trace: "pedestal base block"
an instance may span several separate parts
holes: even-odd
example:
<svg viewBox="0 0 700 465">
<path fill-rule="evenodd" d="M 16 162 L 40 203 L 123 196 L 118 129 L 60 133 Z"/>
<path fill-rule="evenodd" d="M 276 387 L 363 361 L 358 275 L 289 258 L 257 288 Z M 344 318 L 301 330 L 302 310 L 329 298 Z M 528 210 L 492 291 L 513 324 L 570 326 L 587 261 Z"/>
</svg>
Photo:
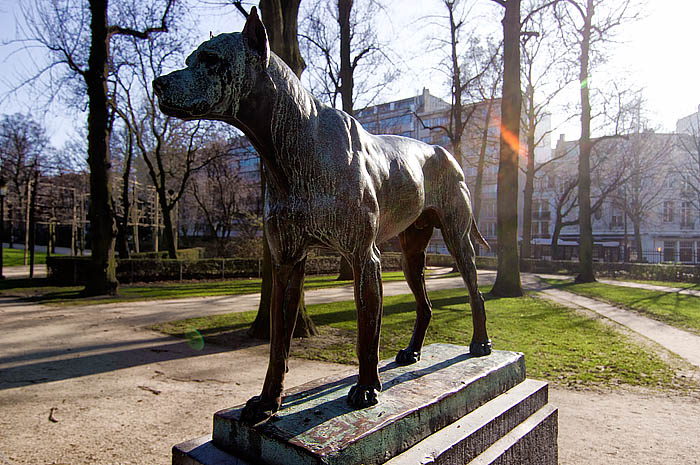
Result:
<svg viewBox="0 0 700 465">
<path fill-rule="evenodd" d="M 173 465 L 244 465 L 250 463 L 273 465 L 305 464 L 314 465 L 398 464 L 509 463 L 557 464 L 557 410 L 547 404 L 547 383 L 525 379 L 524 357 L 520 353 L 497 351 L 486 357 L 471 357 L 467 347 L 445 344 L 435 344 L 424 348 L 420 362 L 407 366 L 399 366 L 390 360 L 379 365 L 384 387 L 377 406 L 355 411 L 345 401 L 349 389 L 356 383 L 356 376 L 320 379 L 287 392 L 277 417 L 256 429 L 239 422 L 242 406 L 215 413 L 212 439 L 204 437 L 175 446 L 173 450 Z"/>
</svg>

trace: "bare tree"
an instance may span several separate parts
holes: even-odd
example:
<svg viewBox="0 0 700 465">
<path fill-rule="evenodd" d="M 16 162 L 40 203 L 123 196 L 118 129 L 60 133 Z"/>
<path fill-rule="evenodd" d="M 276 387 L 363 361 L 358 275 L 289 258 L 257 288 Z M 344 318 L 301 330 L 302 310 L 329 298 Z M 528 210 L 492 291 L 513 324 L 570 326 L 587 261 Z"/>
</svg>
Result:
<svg viewBox="0 0 700 465">
<path fill-rule="evenodd" d="M 227 245 L 231 240 L 233 232 L 237 232 L 240 240 L 241 232 L 250 237 L 248 223 L 254 221 L 253 212 L 247 211 L 243 202 L 254 187 L 250 179 L 246 178 L 241 172 L 241 167 L 237 159 L 229 154 L 230 145 L 221 139 L 212 142 L 203 150 L 216 153 L 209 156 L 214 160 L 191 182 L 190 190 L 201 212 L 208 227 L 210 235 L 217 245 L 217 256 L 227 256 Z"/>
<path fill-rule="evenodd" d="M 396 70 L 389 57 L 390 50 L 387 44 L 382 42 L 377 34 L 378 16 L 382 14 L 383 7 L 378 0 L 335 0 L 331 2 L 316 0 L 305 12 L 301 22 L 300 45 L 309 60 L 310 65 L 306 76 L 312 92 L 327 103 L 352 115 L 358 103 L 363 106 L 371 104 L 392 82 L 396 75 Z"/>
<path fill-rule="evenodd" d="M 554 196 L 555 218 L 554 227 L 551 240 L 551 255 L 554 260 L 561 259 L 559 251 L 559 239 L 561 232 L 564 227 L 571 226 L 578 224 L 578 216 L 574 219 L 569 218 L 570 213 L 578 206 L 577 197 L 578 176 L 572 175 L 560 178 L 557 186 L 558 188 Z"/>
<path fill-rule="evenodd" d="M 665 186 L 669 173 L 669 161 L 671 152 L 674 147 L 675 138 L 671 135 L 657 134 L 650 132 L 641 132 L 627 136 L 627 140 L 619 140 L 615 141 L 620 158 L 619 162 L 626 172 L 626 182 L 622 183 L 614 192 L 613 205 L 621 209 L 633 224 L 634 243 L 637 259 L 641 260 L 643 256 L 641 230 L 644 224 L 653 222 L 653 213 L 659 209 L 665 199 L 663 186 Z M 681 196 L 690 192 L 681 189 Z"/>
<path fill-rule="evenodd" d="M 553 179 L 553 197 L 555 212 L 555 222 L 551 242 L 552 258 L 557 259 L 562 258 L 559 252 L 558 243 L 562 228 L 579 224 L 580 218 L 578 189 L 580 181 L 578 171 L 572 172 L 568 168 L 577 154 L 578 144 L 569 144 L 554 158 L 552 163 L 547 163 L 545 171 L 548 179 Z M 620 161 L 621 155 L 619 148 L 620 138 L 606 138 L 594 141 L 592 175 L 595 182 L 592 189 L 594 200 L 591 207 L 592 214 L 600 211 L 607 200 L 615 195 L 628 179 L 628 174 L 625 164 Z M 577 215 L 572 217 L 572 213 Z"/>
<path fill-rule="evenodd" d="M 692 192 L 692 196 L 686 195 L 693 204 L 696 211 L 700 211 L 700 114 L 697 113 L 687 118 L 687 122 L 686 127 L 678 128 L 680 133 L 676 137 L 675 148 L 680 155 L 675 163 L 675 171 L 679 173 L 683 184 L 686 188 L 686 190 Z"/>
<path fill-rule="evenodd" d="M 591 282 L 596 280 L 593 270 L 593 238 L 591 216 L 591 153 L 593 146 L 591 138 L 591 123 L 592 117 L 590 77 L 593 69 L 603 61 L 605 45 L 609 44 L 620 26 L 635 19 L 637 15 L 633 10 L 634 0 L 623 0 L 612 5 L 601 0 L 562 0 L 556 4 L 556 13 L 564 46 L 568 49 L 576 48 L 580 53 L 578 59 L 581 107 L 581 136 L 579 142 L 579 207 L 580 229 L 579 252 L 580 271 L 576 279 L 580 282 Z"/>
<path fill-rule="evenodd" d="M 523 233 L 521 251 L 521 258 L 531 258 L 532 225 L 533 215 L 532 208 L 535 179 L 538 171 L 546 167 L 555 157 L 543 163 L 536 160 L 536 150 L 545 143 L 552 132 L 551 128 L 543 129 L 543 122 L 548 121 L 553 102 L 571 80 L 568 76 L 570 72 L 560 46 L 557 35 L 552 32 L 556 24 L 549 10 L 540 8 L 542 4 L 541 0 L 529 1 L 526 8 L 536 13 L 528 15 L 524 24 L 525 31 L 522 36 L 522 79 L 525 88 L 524 97 L 524 110 L 522 114 L 522 121 L 526 150 L 525 180 L 523 206 Z"/>
<path fill-rule="evenodd" d="M 39 71 L 38 75 L 26 82 L 33 82 L 42 74 L 51 72 L 58 67 L 62 69 L 57 82 L 85 89 L 88 97 L 88 164 L 90 168 L 90 185 L 91 205 L 90 214 L 92 237 L 92 269 L 83 293 L 87 295 L 116 294 L 118 287 L 114 254 L 116 231 L 114 208 L 112 197 L 112 178 L 109 140 L 113 118 L 110 114 L 108 80 L 114 65 L 111 61 L 110 42 L 116 37 L 126 36 L 145 40 L 155 34 L 167 31 L 170 12 L 175 0 L 149 1 L 152 11 L 158 11 L 157 20 L 151 24 L 135 23 L 110 24 L 108 17 L 110 10 L 108 0 L 90 0 L 89 5 L 76 1 L 42 0 L 23 9 L 28 28 L 28 42 L 38 43 L 49 51 L 52 61 Z M 85 39 L 89 35 L 89 48 Z"/>
<path fill-rule="evenodd" d="M 17 218 L 19 224 L 24 225 L 27 221 L 27 204 L 30 180 L 34 179 L 35 175 L 41 168 L 47 169 L 49 160 L 49 142 L 44 128 L 27 115 L 18 114 L 4 115 L 0 121 L 0 175 L 8 183 L 9 197 L 12 201 L 8 208 L 8 216 L 12 219 Z M 10 238 L 20 231 L 15 231 L 15 221 L 10 221 Z M 25 265 L 26 261 L 26 243 L 25 245 Z"/>
<path fill-rule="evenodd" d="M 151 183 L 155 188 L 163 220 L 165 244 L 170 258 L 176 258 L 176 226 L 173 221 L 178 202 L 187 189 L 188 183 L 193 173 L 203 168 L 221 153 L 200 150 L 214 126 L 210 124 L 190 123 L 164 116 L 157 108 L 157 101 L 151 87 L 151 81 L 184 57 L 179 53 L 188 32 L 176 22 L 170 26 L 173 34 L 154 36 L 146 40 L 131 37 L 123 42 L 119 52 L 122 64 L 115 74 L 116 91 L 111 103 L 127 127 L 133 140 L 132 147 L 138 154 L 138 159 L 145 167 Z M 134 20 L 143 13 L 138 7 L 122 12 L 123 16 L 133 15 Z M 131 170 L 124 170 L 126 176 Z"/>
<path fill-rule="evenodd" d="M 501 44 L 496 45 L 487 39 L 485 47 L 475 42 L 467 52 L 463 65 L 464 72 L 475 77 L 467 82 L 471 84 L 464 89 L 472 102 L 466 112 L 468 119 L 464 120 L 466 134 L 475 137 L 471 140 L 467 139 L 461 150 L 478 154 L 476 161 L 476 176 L 472 192 L 472 203 L 475 219 L 479 220 L 481 212 L 483 189 L 486 168 L 497 163 L 496 159 L 489 156 L 490 149 L 497 146 L 498 140 L 493 136 L 491 131 L 494 125 L 498 125 L 497 110 L 498 100 L 501 90 L 503 66 L 502 65 Z M 473 160 L 467 156 L 464 164 L 469 165 Z M 457 115 L 452 119 L 456 122 Z"/>
</svg>

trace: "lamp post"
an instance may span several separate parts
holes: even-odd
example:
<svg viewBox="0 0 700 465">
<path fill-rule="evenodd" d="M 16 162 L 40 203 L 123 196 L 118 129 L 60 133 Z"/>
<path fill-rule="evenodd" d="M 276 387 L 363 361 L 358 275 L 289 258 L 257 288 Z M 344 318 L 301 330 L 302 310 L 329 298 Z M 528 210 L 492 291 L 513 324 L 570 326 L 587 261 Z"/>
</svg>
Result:
<svg viewBox="0 0 700 465">
<path fill-rule="evenodd" d="M 0 279 L 4 279 L 3 270 L 3 251 L 4 229 L 4 203 L 5 197 L 7 193 L 7 185 L 4 178 L 0 176 Z"/>
</svg>

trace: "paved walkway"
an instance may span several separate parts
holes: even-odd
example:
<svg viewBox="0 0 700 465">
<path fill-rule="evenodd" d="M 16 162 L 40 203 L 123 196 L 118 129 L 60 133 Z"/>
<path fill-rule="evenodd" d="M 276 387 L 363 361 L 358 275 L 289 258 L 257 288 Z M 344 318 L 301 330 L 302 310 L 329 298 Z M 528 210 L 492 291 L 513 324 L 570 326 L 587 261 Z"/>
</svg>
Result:
<svg viewBox="0 0 700 465">
<path fill-rule="evenodd" d="M 19 266 L 3 267 L 3 275 L 7 279 L 20 279 L 29 277 L 30 267 L 29 265 L 21 265 Z M 40 264 L 34 265 L 34 278 L 42 278 L 46 277 L 47 273 L 46 269 L 46 265 Z"/>
<path fill-rule="evenodd" d="M 600 279 L 598 281 L 605 284 L 634 288 L 652 290 L 670 293 L 675 293 L 700 297 L 700 290 L 692 289 L 688 289 L 641 283 L 624 281 Z"/>
<path fill-rule="evenodd" d="M 700 336 L 688 332 L 613 305 L 557 289 L 548 288 L 539 278 L 569 279 L 566 276 L 522 273 L 523 286 L 527 289 L 540 292 L 543 297 L 560 304 L 570 307 L 581 307 L 599 314 L 622 325 L 659 344 L 694 365 L 700 368 Z M 247 295 L 206 297 L 122 303 L 98 305 L 102 314 L 112 314 L 122 322 L 134 326 L 140 326 L 179 319 L 238 311 L 242 312 L 257 309 L 260 294 Z M 354 299 L 353 286 L 347 285 L 333 288 L 310 290 L 305 292 L 305 303 L 314 304 Z M 433 269 L 426 282 L 427 290 L 432 291 L 462 287 L 463 283 L 460 277 L 443 278 L 439 275 L 450 272 L 450 268 Z M 601 279 L 600 282 L 607 284 L 691 295 L 700 297 L 700 291 L 622 281 Z M 384 282 L 384 296 L 390 296 L 411 293 L 405 281 Z M 479 284 L 493 284 L 497 272 L 489 270 L 480 270 L 479 275 Z M 26 276 L 28 267 L 7 267 L 4 273 L 7 277 L 18 276 Z M 34 273 L 42 273 L 45 268 L 37 268 Z"/>
</svg>

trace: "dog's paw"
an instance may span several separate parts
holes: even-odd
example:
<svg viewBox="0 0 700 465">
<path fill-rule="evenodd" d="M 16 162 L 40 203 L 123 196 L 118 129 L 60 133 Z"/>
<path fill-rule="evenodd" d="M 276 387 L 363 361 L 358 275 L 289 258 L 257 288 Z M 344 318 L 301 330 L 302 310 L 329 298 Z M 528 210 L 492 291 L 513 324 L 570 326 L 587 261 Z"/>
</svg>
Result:
<svg viewBox="0 0 700 465">
<path fill-rule="evenodd" d="M 395 362 L 400 365 L 408 365 L 413 364 L 419 361 L 421 357 L 421 353 L 413 351 L 410 347 L 408 348 L 402 349 L 396 354 Z"/>
<path fill-rule="evenodd" d="M 266 422 L 275 415 L 275 414 L 279 409 L 279 401 L 266 399 L 260 396 L 255 396 L 248 400 L 241 413 L 240 421 L 251 426 L 257 426 Z"/>
<path fill-rule="evenodd" d="M 354 408 L 365 408 L 378 404 L 377 391 L 374 386 L 366 385 L 361 385 L 357 384 L 351 388 L 347 397 L 347 403 Z"/>
<path fill-rule="evenodd" d="M 470 344 L 470 354 L 474 356 L 485 356 L 491 354 L 492 350 L 492 344 L 490 339 L 485 342 L 481 342 L 473 341 Z"/>
</svg>

